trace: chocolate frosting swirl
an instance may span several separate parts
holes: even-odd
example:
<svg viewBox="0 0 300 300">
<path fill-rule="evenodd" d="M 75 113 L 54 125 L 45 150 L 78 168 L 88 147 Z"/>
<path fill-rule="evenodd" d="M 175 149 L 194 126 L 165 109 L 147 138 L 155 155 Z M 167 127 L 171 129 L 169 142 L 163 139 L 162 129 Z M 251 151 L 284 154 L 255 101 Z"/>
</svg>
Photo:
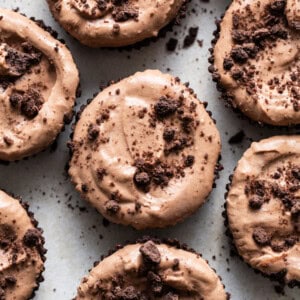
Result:
<svg viewBox="0 0 300 300">
<path fill-rule="evenodd" d="M 32 295 L 34 290 L 38 287 L 38 284 L 41 279 L 41 274 L 44 269 L 44 255 L 45 251 L 43 247 L 44 240 L 41 234 L 41 230 L 36 228 L 36 223 L 32 217 L 27 212 L 17 199 L 13 198 L 0 190 L 0 298 L 8 300 L 12 299 L 21 300 L 29 299 Z"/>
<path fill-rule="evenodd" d="M 0 160 L 14 161 L 34 154 L 42 150 L 52 143 L 62 128 L 65 121 L 71 117 L 74 104 L 76 91 L 79 80 L 78 72 L 68 48 L 53 37 L 34 22 L 19 13 L 0 8 L 0 105 Z"/>
<path fill-rule="evenodd" d="M 218 40 L 213 50 L 215 78 L 226 92 L 226 98 L 232 106 L 239 109 L 250 118 L 256 121 L 281 126 L 300 123 L 300 66 L 299 57 L 300 49 L 299 12 L 299 1 L 289 0 L 242 0 L 233 0 L 220 25 L 220 31 L 218 35 Z"/>
<path fill-rule="evenodd" d="M 78 289 L 76 300 L 109 299 L 167 299 L 171 300 L 184 299 L 223 300 L 228 299 L 222 283 L 214 271 L 210 268 L 208 264 L 200 255 L 183 250 L 164 244 L 156 244 L 151 241 L 141 244 L 128 245 L 106 258 L 90 271 L 89 275 L 84 277 Z"/>
<path fill-rule="evenodd" d="M 233 235 L 234 241 L 238 251 L 245 261 L 253 267 L 268 275 L 275 274 L 280 274 L 284 281 L 291 284 L 300 281 L 300 229 L 299 225 L 300 211 L 300 199 L 299 195 L 300 181 L 300 136 L 276 136 L 253 144 L 244 154 L 236 168 L 227 198 L 227 211 L 229 222 L 229 227 Z"/>
<path fill-rule="evenodd" d="M 55 18 L 68 32 L 82 43 L 91 47 L 117 47 L 130 45 L 148 38 L 153 37 L 158 35 L 159 30 L 172 21 L 176 16 L 181 6 L 185 4 L 186 0 L 139 0 L 135 1 L 129 0 L 89 0 L 85 1 L 79 0 L 47 0 L 50 8 Z"/>
<path fill-rule="evenodd" d="M 179 79 L 155 70 L 149 70 L 136 74 L 106 88 L 85 108 L 75 128 L 71 148 L 73 155 L 70 164 L 69 173 L 78 191 L 108 219 L 114 222 L 132 226 L 139 229 L 153 227 L 164 227 L 181 221 L 202 205 L 212 188 L 214 180 L 214 174 L 220 151 L 220 138 L 217 128 L 202 104 L 191 89 L 180 83 Z"/>
</svg>

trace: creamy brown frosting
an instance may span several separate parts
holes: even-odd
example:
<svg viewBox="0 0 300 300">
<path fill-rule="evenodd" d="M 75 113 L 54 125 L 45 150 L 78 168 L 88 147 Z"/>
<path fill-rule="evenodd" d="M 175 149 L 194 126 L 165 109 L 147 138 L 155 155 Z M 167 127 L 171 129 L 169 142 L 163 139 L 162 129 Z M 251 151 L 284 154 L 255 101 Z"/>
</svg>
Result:
<svg viewBox="0 0 300 300">
<path fill-rule="evenodd" d="M 234 107 L 239 109 L 253 120 L 270 124 L 281 126 L 300 123 L 300 68 L 299 55 L 300 51 L 299 10 L 299 0 L 233 0 L 221 23 L 217 42 L 213 50 L 215 73 L 215 78 L 226 92 L 226 97 Z"/>
<path fill-rule="evenodd" d="M 183 250 L 164 244 L 154 244 L 152 241 L 140 244 L 128 245 L 106 258 L 90 271 L 89 275 L 84 277 L 78 289 L 76 300 L 84 299 L 88 300 L 97 299 L 134 299 L 138 300 L 147 299 L 161 299 L 170 300 L 183 299 L 226 300 L 227 296 L 223 286 L 219 278 L 206 262 L 200 255 Z"/>
<path fill-rule="evenodd" d="M 300 177 L 300 136 L 276 136 L 252 144 L 240 160 L 235 171 L 227 199 L 227 211 L 229 222 L 229 227 L 233 235 L 235 244 L 239 253 L 248 264 L 266 274 L 280 273 L 284 280 L 292 284 L 300 281 L 300 222 L 300 199 L 299 195 Z"/>
<path fill-rule="evenodd" d="M 38 284 L 41 279 L 41 274 L 44 269 L 44 255 L 45 251 L 43 247 L 43 238 L 40 229 L 36 229 L 36 223 L 32 217 L 27 212 L 17 199 L 13 198 L 0 190 L 0 299 L 11 300 L 25 300 L 31 298 L 33 292 L 38 286 Z"/>
<path fill-rule="evenodd" d="M 78 72 L 70 52 L 65 46 L 32 21 L 18 13 L 0 8 L 0 132 L 0 160 L 14 161 L 32 155 L 42 150 L 52 143 L 64 125 L 64 120 L 70 117 L 74 104 L 76 91 L 79 80 Z"/>
<path fill-rule="evenodd" d="M 130 45 L 148 38 L 157 36 L 160 29 L 169 23 L 175 18 L 181 7 L 186 1 L 182 0 L 93 0 L 84 1 L 82 0 L 47 0 L 51 10 L 55 18 L 64 28 L 68 32 L 82 43 L 91 47 L 117 47 Z"/>
<path fill-rule="evenodd" d="M 72 146 L 73 154 L 70 164 L 69 173 L 79 192 L 107 218 L 114 222 L 133 226 L 139 229 L 150 227 L 163 227 L 177 223 L 195 211 L 205 200 L 212 188 L 215 168 L 220 152 L 220 139 L 218 131 L 213 121 L 205 110 L 204 106 L 196 97 L 191 90 L 175 78 L 156 70 L 148 70 L 134 75 L 108 87 L 97 96 L 83 111 L 74 131 Z"/>
</svg>

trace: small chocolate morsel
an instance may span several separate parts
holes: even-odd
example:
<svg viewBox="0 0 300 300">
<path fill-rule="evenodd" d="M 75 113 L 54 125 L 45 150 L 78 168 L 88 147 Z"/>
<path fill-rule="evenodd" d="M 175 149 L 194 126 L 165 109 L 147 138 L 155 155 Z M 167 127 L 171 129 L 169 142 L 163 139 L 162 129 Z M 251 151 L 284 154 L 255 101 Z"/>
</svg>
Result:
<svg viewBox="0 0 300 300">
<path fill-rule="evenodd" d="M 171 128 L 167 127 L 167 129 L 166 127 L 163 133 L 163 137 L 165 141 L 169 142 L 173 140 L 175 135 L 175 130 Z"/>
<path fill-rule="evenodd" d="M 90 124 L 88 128 L 88 138 L 90 141 L 94 141 L 99 135 L 100 130 L 99 129 L 96 125 L 92 124 Z"/>
<path fill-rule="evenodd" d="M 230 138 L 228 141 L 229 144 L 237 144 L 242 142 L 245 136 L 245 134 L 243 130 L 241 130 L 235 134 L 231 137 Z"/>
<path fill-rule="evenodd" d="M 249 204 L 250 208 L 254 209 L 255 210 L 260 209 L 264 202 L 263 198 L 259 196 L 255 195 L 253 197 L 249 199 Z"/>
<path fill-rule="evenodd" d="M 235 63 L 242 64 L 246 63 L 249 57 L 248 53 L 242 48 L 244 47 L 238 46 L 234 48 L 233 48 L 231 52 L 231 57 Z"/>
<path fill-rule="evenodd" d="M 156 116 L 161 119 L 171 115 L 172 114 L 176 112 L 178 106 L 176 102 L 173 100 L 168 99 L 164 97 L 161 97 L 157 103 L 155 104 L 154 108 Z"/>
<path fill-rule="evenodd" d="M 111 214 L 116 214 L 120 209 L 120 207 L 117 201 L 113 200 L 111 200 L 107 202 L 105 206 L 105 207 L 108 213 L 109 212 Z"/>
<path fill-rule="evenodd" d="M 35 229 L 29 229 L 26 233 L 23 238 L 23 242 L 26 246 L 31 248 L 37 246 L 39 244 L 40 238 L 40 233 Z"/>
<path fill-rule="evenodd" d="M 195 160 L 195 157 L 191 155 L 188 155 L 184 160 L 184 166 L 186 167 L 190 167 L 194 164 Z"/>
<path fill-rule="evenodd" d="M 140 293 L 132 286 L 128 286 L 130 287 L 127 287 L 123 290 L 118 291 L 116 294 L 116 299 L 114 296 L 112 299 L 129 300 L 140 300 Z"/>
<path fill-rule="evenodd" d="M 168 293 L 162 297 L 162 300 L 179 300 L 179 296 L 178 295 L 171 292 Z"/>
<path fill-rule="evenodd" d="M 234 65 L 234 63 L 232 59 L 230 58 L 225 58 L 223 62 L 223 66 L 224 70 L 228 70 L 227 71 L 231 70 L 231 69 Z"/>
<path fill-rule="evenodd" d="M 159 251 L 154 242 L 150 240 L 151 241 L 148 241 L 139 248 L 141 249 L 139 249 L 142 255 L 145 262 L 148 263 L 155 264 L 159 264 L 161 260 L 161 255 Z"/>
<path fill-rule="evenodd" d="M 256 243 L 261 246 L 265 246 L 269 244 L 270 244 L 271 238 L 270 234 L 267 233 L 266 230 L 260 227 L 256 228 L 255 228 L 253 232 L 253 238 Z"/>
<path fill-rule="evenodd" d="M 134 177 L 134 181 L 137 186 L 140 187 L 145 187 L 149 185 L 151 180 L 151 179 L 148 173 L 144 172 L 137 172 Z"/>
<path fill-rule="evenodd" d="M 162 280 L 160 276 L 151 271 L 149 271 L 147 275 L 147 279 L 151 286 L 151 289 L 154 294 L 159 294 L 161 293 L 163 288 L 163 284 Z"/>
</svg>

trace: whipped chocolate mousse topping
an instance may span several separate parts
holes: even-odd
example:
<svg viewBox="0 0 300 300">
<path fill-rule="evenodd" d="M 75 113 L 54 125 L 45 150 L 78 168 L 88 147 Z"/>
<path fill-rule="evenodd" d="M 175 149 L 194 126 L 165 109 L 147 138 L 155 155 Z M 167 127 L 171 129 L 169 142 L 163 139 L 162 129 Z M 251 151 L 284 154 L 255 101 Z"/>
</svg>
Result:
<svg viewBox="0 0 300 300">
<path fill-rule="evenodd" d="M 300 20 L 300 3 L 296 0 L 233 0 L 221 22 L 213 52 L 214 67 L 210 70 L 214 73 L 214 78 L 228 103 L 241 111 L 253 120 L 273 125 L 284 126 L 300 123 Z"/>
<path fill-rule="evenodd" d="M 199 254 L 195 253 L 162 243 L 158 244 L 150 240 L 146 242 L 128 245 L 106 258 L 91 270 L 88 276 L 84 277 L 78 289 L 76 300 L 99 299 L 107 300 L 118 299 L 132 299 L 136 300 L 157 299 L 173 300 L 184 299 L 223 300 L 229 299 L 224 287 L 216 273 L 212 270 L 208 264 Z"/>
<path fill-rule="evenodd" d="M 36 153 L 44 149 L 53 142 L 65 123 L 70 118 L 74 104 L 76 91 L 79 80 L 78 72 L 70 52 L 65 46 L 40 27 L 33 21 L 18 13 L 4 9 L 0 9 L 0 160 L 12 161 L 21 159 Z"/>
<path fill-rule="evenodd" d="M 136 74 L 106 88 L 84 109 L 76 126 L 70 147 L 73 154 L 70 164 L 69 174 L 79 192 L 108 219 L 114 222 L 132 226 L 139 229 L 153 227 L 163 227 L 177 223 L 197 210 L 205 200 L 212 189 L 216 165 L 220 154 L 220 137 L 214 122 L 206 111 L 204 104 L 199 101 L 191 89 L 181 83 L 178 79 L 154 69 Z"/>
<path fill-rule="evenodd" d="M 300 183 L 300 136 L 276 136 L 252 144 L 240 160 L 234 173 L 227 199 L 227 212 L 230 230 L 233 236 L 235 245 L 240 255 L 250 266 L 289 284 L 290 286 L 299 285 L 300 281 L 300 197 L 299 193 Z"/>
<path fill-rule="evenodd" d="M 0 299 L 10 300 L 15 299 L 30 299 L 42 279 L 41 274 L 44 269 L 45 251 L 43 247 L 44 241 L 41 230 L 37 228 L 37 222 L 33 219 L 32 214 L 28 213 L 25 205 L 22 206 L 20 202 L 0 190 Z"/>
<path fill-rule="evenodd" d="M 117 47 L 130 45 L 148 38 L 157 36 L 159 31 L 176 17 L 180 9 L 186 2 L 186 0 L 111 0 L 47 0 L 50 8 L 55 18 L 68 32 L 82 43 L 91 47 Z"/>
</svg>

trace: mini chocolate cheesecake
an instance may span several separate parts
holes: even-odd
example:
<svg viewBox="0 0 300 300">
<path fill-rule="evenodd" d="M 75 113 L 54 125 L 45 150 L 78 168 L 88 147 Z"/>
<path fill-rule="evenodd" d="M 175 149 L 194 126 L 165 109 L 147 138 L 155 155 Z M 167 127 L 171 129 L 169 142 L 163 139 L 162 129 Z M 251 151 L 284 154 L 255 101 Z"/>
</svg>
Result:
<svg viewBox="0 0 300 300">
<path fill-rule="evenodd" d="M 187 0 L 165 0 L 163 1 L 143 0 L 52 0 L 47 0 L 50 8 L 55 18 L 64 28 L 68 32 L 83 44 L 92 47 L 120 47 L 134 44 L 145 39 L 157 36 L 160 30 L 176 18 L 180 14 L 180 10 L 184 10 Z"/>
<path fill-rule="evenodd" d="M 46 252 L 43 246 L 44 242 L 41 229 L 37 227 L 38 223 L 35 220 L 32 213 L 28 212 L 28 206 L 13 198 L 0 190 L 0 300 L 14 300 L 29 299 L 34 295 L 34 291 L 38 288 L 39 284 L 43 279 L 41 275 L 44 269 L 45 253 Z"/>
<path fill-rule="evenodd" d="M 256 122 L 279 126 L 284 126 L 300 124 L 300 19 L 300 4 L 298 0 L 233 0 L 219 25 L 210 62 L 213 64 L 210 69 L 213 74 L 213 79 L 217 82 L 218 88 L 223 94 L 225 101 L 235 109 L 240 111 Z"/>
<path fill-rule="evenodd" d="M 34 154 L 44 149 L 54 141 L 66 121 L 70 120 L 75 100 L 76 91 L 79 80 L 78 72 L 70 52 L 64 45 L 33 21 L 18 13 L 4 9 L 0 9 L 0 128 L 0 160 L 9 161 L 15 161 Z"/>
<path fill-rule="evenodd" d="M 137 243 L 128 245 L 120 249 L 106 258 L 92 269 L 88 276 L 84 277 L 78 289 L 76 300 L 93 299 L 114 300 L 128 299 L 137 300 L 148 300 L 152 299 L 173 300 L 183 299 L 224 300 L 229 299 L 229 295 L 225 292 L 224 287 L 220 279 L 215 272 L 201 256 L 192 250 L 182 249 L 179 243 L 172 241 L 172 243 L 164 243 L 160 241 L 144 240 Z"/>
<path fill-rule="evenodd" d="M 136 74 L 108 87 L 96 96 L 82 112 L 74 130 L 73 140 L 69 145 L 73 154 L 70 163 L 69 173 L 78 191 L 87 200 L 110 221 L 126 225 L 131 225 L 138 229 L 169 226 L 177 223 L 196 211 L 204 202 L 212 189 L 221 146 L 219 133 L 213 121 L 205 109 L 205 105 L 199 101 L 192 90 L 180 82 L 180 80 L 156 70 L 148 70 Z"/>
<path fill-rule="evenodd" d="M 300 136 L 276 136 L 252 144 L 240 160 L 234 173 L 227 197 L 226 205 L 229 229 L 233 237 L 233 240 L 239 254 L 250 266 L 268 276 L 292 287 L 300 284 L 300 198 L 299 194 L 300 182 Z"/>
</svg>

